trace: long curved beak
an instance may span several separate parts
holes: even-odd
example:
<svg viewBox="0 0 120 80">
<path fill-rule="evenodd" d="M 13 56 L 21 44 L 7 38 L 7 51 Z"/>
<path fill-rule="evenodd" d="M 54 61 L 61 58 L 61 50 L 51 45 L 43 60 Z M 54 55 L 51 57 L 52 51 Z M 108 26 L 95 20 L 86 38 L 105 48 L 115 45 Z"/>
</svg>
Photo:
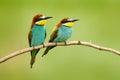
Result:
<svg viewBox="0 0 120 80">
<path fill-rule="evenodd" d="M 80 20 L 78 19 L 72 19 L 74 20 L 70 20 L 73 22 Z"/>
<path fill-rule="evenodd" d="M 44 18 L 47 19 L 54 18 L 52 17 L 48 17 L 50 16 Z"/>
</svg>

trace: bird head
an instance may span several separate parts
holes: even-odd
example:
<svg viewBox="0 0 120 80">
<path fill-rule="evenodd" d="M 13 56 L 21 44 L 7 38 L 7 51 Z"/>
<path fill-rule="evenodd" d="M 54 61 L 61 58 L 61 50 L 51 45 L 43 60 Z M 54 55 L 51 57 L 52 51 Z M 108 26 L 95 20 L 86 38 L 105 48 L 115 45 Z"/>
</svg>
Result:
<svg viewBox="0 0 120 80">
<path fill-rule="evenodd" d="M 74 22 L 80 20 L 78 19 L 73 19 L 69 18 L 66 18 L 62 19 L 60 23 L 62 23 L 60 24 L 68 27 L 72 27 Z"/>
<path fill-rule="evenodd" d="M 34 16 L 33 19 L 33 24 L 42 25 L 44 25 L 46 22 L 46 20 L 52 18 L 52 17 L 43 16 L 42 14 L 38 14 Z"/>
</svg>

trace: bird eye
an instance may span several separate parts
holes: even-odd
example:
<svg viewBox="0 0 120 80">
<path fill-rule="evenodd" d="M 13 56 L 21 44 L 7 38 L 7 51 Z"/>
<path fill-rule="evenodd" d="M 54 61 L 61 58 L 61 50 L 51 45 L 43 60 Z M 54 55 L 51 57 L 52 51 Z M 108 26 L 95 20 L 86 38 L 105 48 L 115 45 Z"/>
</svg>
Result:
<svg viewBox="0 0 120 80">
<path fill-rule="evenodd" d="M 38 18 L 34 20 L 36 21 L 35 22 L 39 21 L 41 19 Z"/>
<path fill-rule="evenodd" d="M 35 19 L 35 23 L 36 22 L 44 19 L 42 18 L 39 18 Z"/>
<path fill-rule="evenodd" d="M 66 23 L 71 21 L 65 20 L 61 22 L 64 23 Z"/>
</svg>

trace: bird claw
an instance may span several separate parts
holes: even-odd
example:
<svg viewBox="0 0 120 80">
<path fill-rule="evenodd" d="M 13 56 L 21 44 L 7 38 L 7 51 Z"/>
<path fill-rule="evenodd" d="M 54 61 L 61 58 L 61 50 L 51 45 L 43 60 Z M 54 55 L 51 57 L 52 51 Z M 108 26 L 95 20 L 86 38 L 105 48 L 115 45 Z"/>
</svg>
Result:
<svg viewBox="0 0 120 80">
<path fill-rule="evenodd" d="M 56 41 L 55 43 L 56 47 L 58 45 Z"/>
<path fill-rule="evenodd" d="M 64 42 L 64 43 L 67 47 L 67 42 L 65 41 Z"/>
<path fill-rule="evenodd" d="M 35 46 L 33 46 L 33 50 L 35 50 Z"/>
<path fill-rule="evenodd" d="M 44 49 L 46 47 L 44 43 L 42 44 L 43 46 Z"/>
<path fill-rule="evenodd" d="M 81 44 L 81 41 L 78 41 L 78 44 Z"/>
</svg>

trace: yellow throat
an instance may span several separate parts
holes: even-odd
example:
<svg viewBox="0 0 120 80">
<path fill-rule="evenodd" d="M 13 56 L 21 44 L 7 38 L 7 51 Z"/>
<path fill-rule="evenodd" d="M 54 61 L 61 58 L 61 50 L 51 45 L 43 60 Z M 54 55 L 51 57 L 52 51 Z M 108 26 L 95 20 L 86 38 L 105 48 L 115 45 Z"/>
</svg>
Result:
<svg viewBox="0 0 120 80">
<path fill-rule="evenodd" d="M 69 22 L 64 24 L 62 24 L 68 27 L 72 27 L 73 26 L 73 22 Z"/>
<path fill-rule="evenodd" d="M 39 21 L 38 21 L 34 24 L 40 25 L 44 25 L 46 22 L 46 20 L 41 20 Z"/>
</svg>

